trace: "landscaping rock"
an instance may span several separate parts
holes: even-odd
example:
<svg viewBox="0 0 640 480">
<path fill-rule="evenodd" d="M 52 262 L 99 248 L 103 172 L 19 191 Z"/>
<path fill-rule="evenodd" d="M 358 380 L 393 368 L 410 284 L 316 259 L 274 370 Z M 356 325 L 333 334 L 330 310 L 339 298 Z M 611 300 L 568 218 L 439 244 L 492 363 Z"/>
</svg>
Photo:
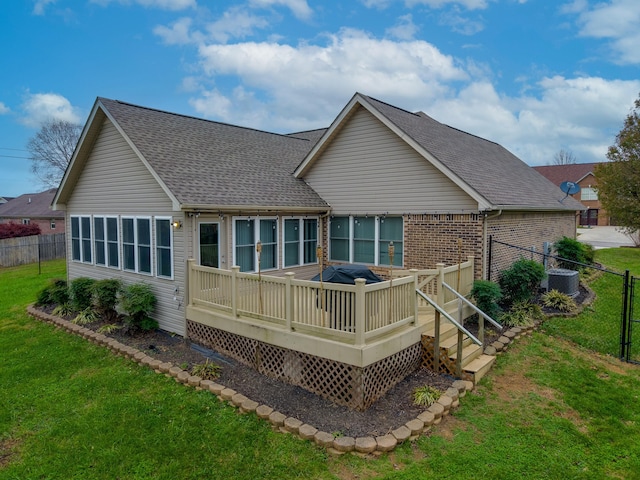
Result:
<svg viewBox="0 0 640 480">
<path fill-rule="evenodd" d="M 240 411 L 244 413 L 248 413 L 256 411 L 259 405 L 258 402 L 256 402 L 250 399 L 246 399 L 240 406 Z"/>
<path fill-rule="evenodd" d="M 190 376 L 191 376 L 189 372 L 183 371 L 182 371 L 178 373 L 178 374 L 175 378 L 177 382 L 185 384 L 187 383 Z"/>
<path fill-rule="evenodd" d="M 334 439 L 333 444 L 333 448 L 340 452 L 352 452 L 355 448 L 355 438 L 353 437 L 343 436 L 345 437 L 338 437 Z"/>
<path fill-rule="evenodd" d="M 256 413 L 260 418 L 264 419 L 268 419 L 270 414 L 273 412 L 273 408 L 270 407 L 266 405 L 260 405 L 260 406 L 256 408 Z"/>
<path fill-rule="evenodd" d="M 388 452 L 393 450 L 397 445 L 397 440 L 392 434 L 387 434 L 387 435 L 376 437 L 377 449 L 382 452 Z"/>
<path fill-rule="evenodd" d="M 209 387 L 210 392 L 215 395 L 217 396 L 221 396 L 222 391 L 226 388 L 225 386 L 214 382 Z"/>
<path fill-rule="evenodd" d="M 443 414 L 444 415 L 448 414 L 450 409 L 453 402 L 453 399 L 447 395 L 443 395 L 438 399 L 437 404 L 438 404 L 442 405 L 444 409 Z"/>
<path fill-rule="evenodd" d="M 370 453 L 376 450 L 377 446 L 376 438 L 371 437 L 358 437 L 355 441 L 355 450 L 360 453 Z"/>
<path fill-rule="evenodd" d="M 453 382 L 452 387 L 457 389 L 460 397 L 464 396 L 466 393 L 466 385 L 464 380 L 457 380 Z"/>
<path fill-rule="evenodd" d="M 499 341 L 494 341 L 490 346 L 494 348 L 495 348 L 496 352 L 502 352 L 505 348 L 505 344 Z"/>
<path fill-rule="evenodd" d="M 195 387 L 199 387 L 202 380 L 202 377 L 194 375 L 190 375 L 187 380 L 187 384 L 190 386 Z"/>
<path fill-rule="evenodd" d="M 159 369 L 161 373 L 169 373 L 169 371 L 173 366 L 174 365 L 170 362 L 164 362 L 159 365 Z"/>
<path fill-rule="evenodd" d="M 440 423 L 442 416 L 444 412 L 444 407 L 442 404 L 438 403 L 433 403 L 428 409 L 434 416 L 434 420 L 433 424 L 436 425 Z"/>
<path fill-rule="evenodd" d="M 248 398 L 240 393 L 235 393 L 231 398 L 231 403 L 235 406 L 239 408 L 242 404 L 244 401 L 248 400 Z"/>
<path fill-rule="evenodd" d="M 318 432 L 317 428 L 307 424 L 303 424 L 299 429 L 298 434 L 302 439 L 307 440 L 312 440 L 317 432 Z"/>
<path fill-rule="evenodd" d="M 451 387 L 446 390 L 445 395 L 446 395 L 452 399 L 454 401 L 456 401 L 459 397 L 459 392 L 457 388 Z"/>
<path fill-rule="evenodd" d="M 411 434 L 411 436 L 415 436 L 419 435 L 423 432 L 425 425 L 425 423 L 421 420 L 417 418 L 416 418 L 405 423 L 405 426 L 410 430 Z"/>
<path fill-rule="evenodd" d="M 427 410 L 419 415 L 417 416 L 418 420 L 422 421 L 424 425 L 425 428 L 430 426 L 433 425 L 435 420 L 435 416 L 432 412 Z"/>
<path fill-rule="evenodd" d="M 220 394 L 223 400 L 228 401 L 230 401 L 233 396 L 237 393 L 236 391 L 230 388 L 226 388 L 222 390 Z"/>
<path fill-rule="evenodd" d="M 314 442 L 318 445 L 324 447 L 329 447 L 333 445 L 334 436 L 333 435 L 326 432 L 320 431 L 318 431 L 314 436 Z"/>
<path fill-rule="evenodd" d="M 512 340 L 508 337 L 504 335 L 500 337 L 499 337 L 497 341 L 501 343 L 506 347 L 511 341 Z"/>
<path fill-rule="evenodd" d="M 497 353 L 497 351 L 495 347 L 490 345 L 485 348 L 483 353 L 486 355 L 495 356 Z"/>
<path fill-rule="evenodd" d="M 516 333 L 511 329 L 512 330 L 505 331 L 503 335 L 508 338 L 510 339 L 514 339 L 516 337 Z"/>
<path fill-rule="evenodd" d="M 183 372 L 183 371 L 180 367 L 176 366 L 171 366 L 168 372 L 172 377 L 177 377 L 179 373 Z"/>
<path fill-rule="evenodd" d="M 292 433 L 294 434 L 298 434 L 299 430 L 299 429 L 303 424 L 303 422 L 297 419 L 292 417 L 289 417 L 285 419 L 284 423 L 284 427 L 287 431 Z"/>
<path fill-rule="evenodd" d="M 411 430 L 407 427 L 404 425 L 396 429 L 391 432 L 392 434 L 396 439 L 398 443 L 402 443 L 410 438 L 411 434 Z"/>
<path fill-rule="evenodd" d="M 287 417 L 283 414 L 281 412 L 275 411 L 270 414 L 268 418 L 270 423 L 276 427 L 282 427 L 284 424 L 284 422 Z"/>
</svg>

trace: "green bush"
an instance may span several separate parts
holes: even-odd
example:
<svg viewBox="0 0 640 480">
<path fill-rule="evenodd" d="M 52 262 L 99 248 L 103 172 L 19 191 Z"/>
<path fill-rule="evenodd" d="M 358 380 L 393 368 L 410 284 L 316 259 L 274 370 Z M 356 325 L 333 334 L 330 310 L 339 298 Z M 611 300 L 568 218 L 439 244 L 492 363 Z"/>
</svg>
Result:
<svg viewBox="0 0 640 480">
<path fill-rule="evenodd" d="M 554 249 L 557 256 L 569 261 L 558 260 L 558 267 L 573 270 L 581 270 L 585 267 L 572 262 L 576 262 L 589 265 L 593 263 L 595 252 L 592 246 L 584 244 L 572 238 L 564 236 L 559 240 L 554 243 Z"/>
<path fill-rule="evenodd" d="M 117 318 L 116 306 L 118 301 L 118 295 L 122 288 L 122 282 L 117 279 L 104 279 L 95 282 L 93 286 L 93 304 L 98 314 L 102 316 L 105 320 L 110 321 Z"/>
<path fill-rule="evenodd" d="M 510 268 L 501 272 L 499 280 L 499 284 L 502 290 L 503 296 L 509 306 L 510 305 L 519 302 L 528 302 L 537 292 L 541 282 L 546 276 L 545 270 L 543 265 L 533 260 L 528 260 L 521 258 L 512 264 Z"/>
<path fill-rule="evenodd" d="M 69 292 L 67 282 L 62 279 L 52 279 L 49 284 L 38 293 L 36 302 L 36 306 L 42 307 L 50 305 L 59 305 L 69 303 Z"/>
<path fill-rule="evenodd" d="M 217 364 L 206 358 L 205 363 L 199 364 L 194 365 L 191 371 L 192 375 L 198 376 L 205 380 L 215 380 L 220 377 L 221 371 L 221 367 Z"/>
<path fill-rule="evenodd" d="M 85 277 L 79 277 L 72 281 L 69 288 L 70 294 L 71 306 L 76 312 L 80 312 L 92 307 L 93 288 L 92 288 L 96 281 L 97 280 Z"/>
<path fill-rule="evenodd" d="M 416 388 L 413 393 L 413 398 L 414 404 L 419 406 L 428 407 L 435 403 L 441 396 L 442 394 L 439 390 L 434 387 L 427 385 L 420 387 Z"/>
<path fill-rule="evenodd" d="M 502 297 L 502 292 L 500 287 L 497 283 L 486 280 L 475 280 L 470 295 L 474 300 L 477 307 L 492 318 L 494 319 L 498 318 L 501 310 L 498 303 Z"/>
<path fill-rule="evenodd" d="M 544 314 L 540 306 L 526 301 L 522 302 L 517 302 L 513 304 L 510 310 L 502 315 L 501 322 L 504 326 L 512 327 L 517 326 L 521 327 L 526 326 L 533 326 L 536 321 L 540 321 L 544 319 Z"/>
<path fill-rule="evenodd" d="M 156 298 L 149 285 L 140 283 L 127 285 L 123 288 L 120 294 L 120 305 L 127 314 L 125 318 L 125 323 L 129 328 L 145 330 L 152 330 L 159 327 L 157 322 L 149 317 L 154 308 L 156 303 Z"/>
<path fill-rule="evenodd" d="M 564 312 L 573 312 L 576 308 L 576 304 L 573 298 L 568 295 L 557 290 L 554 289 L 549 291 L 542 295 L 541 300 L 543 306 L 551 308 Z"/>
</svg>

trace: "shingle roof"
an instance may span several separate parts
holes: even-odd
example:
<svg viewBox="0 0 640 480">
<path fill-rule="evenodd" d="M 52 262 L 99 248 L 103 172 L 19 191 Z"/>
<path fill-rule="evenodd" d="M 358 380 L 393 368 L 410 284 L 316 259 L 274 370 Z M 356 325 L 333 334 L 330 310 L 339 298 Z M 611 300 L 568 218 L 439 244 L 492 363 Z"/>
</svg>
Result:
<svg viewBox="0 0 640 480">
<path fill-rule="evenodd" d="M 581 163 L 579 164 L 558 165 L 540 166 L 532 167 L 537 171 L 553 183 L 559 186 L 563 181 L 577 182 L 589 174 L 594 172 L 594 168 L 599 163 Z"/>
<path fill-rule="evenodd" d="M 183 205 L 283 207 L 296 207 L 316 209 L 328 208 L 326 202 L 302 180 L 295 178 L 292 173 L 300 161 L 314 145 L 319 134 L 291 136 L 277 134 L 160 111 L 103 98 L 97 99 L 122 129 L 178 201 Z"/>
<path fill-rule="evenodd" d="M 409 136 L 453 173 L 465 182 L 471 188 L 491 203 L 495 207 L 555 209 L 566 210 L 579 210 L 585 208 L 573 198 L 566 198 L 560 189 L 499 144 L 473 135 L 440 123 L 422 112 L 412 113 L 390 105 L 375 99 L 362 95 L 370 105 Z"/>
<path fill-rule="evenodd" d="M 57 190 L 54 188 L 40 193 L 28 193 L 12 199 L 5 203 L 0 205 L 0 217 L 7 218 L 64 218 L 64 212 L 59 210 L 51 210 L 51 204 Z"/>
</svg>

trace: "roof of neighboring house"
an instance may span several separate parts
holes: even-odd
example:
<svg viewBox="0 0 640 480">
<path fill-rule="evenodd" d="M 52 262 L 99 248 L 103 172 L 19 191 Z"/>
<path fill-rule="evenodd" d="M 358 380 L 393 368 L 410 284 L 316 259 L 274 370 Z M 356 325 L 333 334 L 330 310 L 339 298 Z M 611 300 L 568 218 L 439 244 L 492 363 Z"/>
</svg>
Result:
<svg viewBox="0 0 640 480">
<path fill-rule="evenodd" d="M 506 208 L 517 209 L 583 210 L 582 204 L 572 198 L 565 198 L 564 192 L 499 144 L 442 124 L 422 112 L 412 113 L 361 94 L 356 94 L 347 106 L 295 172 L 304 177 L 304 172 L 319 155 L 326 141 L 339 130 L 354 109 L 360 105 L 366 108 L 457 184 L 488 209 Z"/>
<path fill-rule="evenodd" d="M 54 188 L 43 192 L 24 194 L 0 205 L 0 217 L 7 218 L 64 218 L 64 212 L 59 210 L 51 210 L 51 204 L 57 190 Z"/>
<path fill-rule="evenodd" d="M 266 208 L 271 207 L 284 208 L 288 207 L 324 210 L 329 208 L 325 201 L 302 180 L 294 177 L 292 173 L 300 161 L 312 147 L 321 134 L 311 131 L 293 135 L 282 135 L 161 111 L 98 97 L 92 116 L 99 110 L 111 120 L 148 165 L 165 190 L 183 208 L 236 206 Z M 89 150 L 78 147 L 71 164 L 83 161 Z M 58 202 L 64 203 L 65 192 L 61 192 Z M 63 191 L 67 188 L 66 174 L 62 184 Z"/>
<path fill-rule="evenodd" d="M 575 164 L 539 166 L 532 167 L 537 171 L 553 183 L 559 186 L 562 182 L 567 181 L 577 183 L 590 174 L 593 174 L 595 166 L 599 163 L 579 163 Z"/>
<path fill-rule="evenodd" d="M 0 204 L 2 204 L 7 202 L 9 201 L 16 197 L 14 197 L 0 196 Z"/>
</svg>

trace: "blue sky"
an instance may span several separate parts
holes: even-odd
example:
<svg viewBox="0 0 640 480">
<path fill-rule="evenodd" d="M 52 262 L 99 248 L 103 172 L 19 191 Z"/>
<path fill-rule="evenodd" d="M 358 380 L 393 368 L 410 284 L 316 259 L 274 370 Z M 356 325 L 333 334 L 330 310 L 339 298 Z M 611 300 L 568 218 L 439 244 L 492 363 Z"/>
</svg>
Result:
<svg viewBox="0 0 640 480">
<path fill-rule="evenodd" d="M 0 196 L 13 196 L 43 190 L 29 171 L 28 155 L 26 144 L 44 120 L 56 117 L 84 124 L 97 95 L 141 105 L 280 133 L 328 126 L 356 90 L 410 111 L 421 110 L 444 123 L 500 143 L 531 165 L 545 165 L 562 149 L 571 151 L 579 162 L 606 161 L 606 152 L 640 92 L 640 2 L 636 0 L 359 0 L 348 2 L 301 0 L 13 0 L 0 6 Z"/>
</svg>

